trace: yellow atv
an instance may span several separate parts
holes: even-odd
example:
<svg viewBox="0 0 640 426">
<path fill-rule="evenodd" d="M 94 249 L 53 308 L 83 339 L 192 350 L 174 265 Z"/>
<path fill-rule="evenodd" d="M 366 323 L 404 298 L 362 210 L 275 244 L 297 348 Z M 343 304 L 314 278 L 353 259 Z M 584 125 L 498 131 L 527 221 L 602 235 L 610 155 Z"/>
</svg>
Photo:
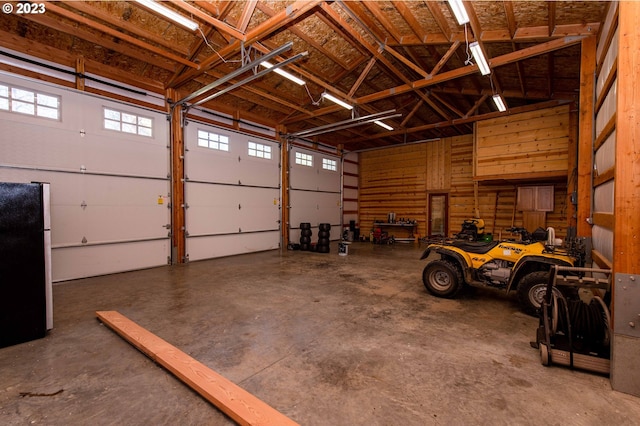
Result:
<svg viewBox="0 0 640 426">
<path fill-rule="evenodd" d="M 525 228 L 510 228 L 505 231 L 521 235 L 521 240 L 485 241 L 472 241 L 460 238 L 429 244 L 420 259 L 429 259 L 429 263 L 425 266 L 423 273 L 423 282 L 427 290 L 436 297 L 453 298 L 459 294 L 465 284 L 503 289 L 508 293 L 512 290 L 516 290 L 523 311 L 534 316 L 542 304 L 546 290 L 552 265 L 571 266 L 584 266 L 584 247 L 580 240 L 573 240 L 564 250 L 559 247 L 560 242 L 556 239 L 552 228 L 536 230 L 532 236 Z"/>
</svg>

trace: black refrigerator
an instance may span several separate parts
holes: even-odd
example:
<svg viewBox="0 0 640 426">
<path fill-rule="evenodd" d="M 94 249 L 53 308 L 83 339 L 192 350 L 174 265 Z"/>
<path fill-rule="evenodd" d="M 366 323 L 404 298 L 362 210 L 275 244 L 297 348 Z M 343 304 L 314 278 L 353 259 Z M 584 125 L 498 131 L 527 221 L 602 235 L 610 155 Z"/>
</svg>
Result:
<svg viewBox="0 0 640 426">
<path fill-rule="evenodd" d="M 0 348 L 44 337 L 47 331 L 53 327 L 51 272 L 51 250 L 49 200 L 49 183 L 0 183 Z"/>
</svg>

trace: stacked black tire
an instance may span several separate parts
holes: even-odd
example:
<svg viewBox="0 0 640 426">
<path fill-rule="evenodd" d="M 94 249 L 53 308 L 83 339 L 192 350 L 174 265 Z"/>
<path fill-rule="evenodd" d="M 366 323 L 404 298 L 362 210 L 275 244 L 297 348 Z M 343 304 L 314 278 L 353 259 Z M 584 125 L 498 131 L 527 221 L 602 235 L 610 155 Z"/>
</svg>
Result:
<svg viewBox="0 0 640 426">
<path fill-rule="evenodd" d="M 310 223 L 300 223 L 301 234 L 300 239 L 300 250 L 305 251 L 309 251 L 311 248 L 311 242 L 312 232 Z"/>
<path fill-rule="evenodd" d="M 328 223 L 319 223 L 318 241 L 316 247 L 316 251 L 320 253 L 330 253 L 330 233 L 331 225 Z"/>
</svg>

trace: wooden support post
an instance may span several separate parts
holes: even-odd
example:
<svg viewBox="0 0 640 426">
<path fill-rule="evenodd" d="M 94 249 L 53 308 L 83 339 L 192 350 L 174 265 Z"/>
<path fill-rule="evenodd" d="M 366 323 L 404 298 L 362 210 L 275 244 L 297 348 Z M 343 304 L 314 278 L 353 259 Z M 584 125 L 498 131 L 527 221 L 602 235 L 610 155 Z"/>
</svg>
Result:
<svg viewBox="0 0 640 426">
<path fill-rule="evenodd" d="M 640 36 L 638 30 L 638 23 L 640 19 L 640 2 L 622 1 L 619 5 L 619 25 L 618 76 L 616 136 L 616 151 L 614 209 L 614 243 L 613 264 L 615 273 L 640 274 L 640 201 L 640 128 L 638 124 L 640 117 Z"/>
<path fill-rule="evenodd" d="M 168 105 L 171 132 L 170 137 L 171 188 L 171 207 L 172 227 L 171 238 L 172 242 L 171 257 L 172 264 L 183 263 L 187 261 L 186 253 L 185 204 L 185 198 L 184 141 L 184 136 L 181 107 L 172 108 Z M 166 97 L 169 101 L 178 99 L 179 95 L 174 89 L 168 89 Z"/>
<path fill-rule="evenodd" d="M 567 213 L 567 227 L 577 229 L 577 211 L 576 206 L 573 202 L 573 193 L 578 194 L 578 159 L 579 155 L 578 144 L 578 132 L 579 120 L 578 111 L 573 109 L 578 107 L 576 105 L 569 113 L 569 129 L 568 152 L 568 168 L 567 191 L 566 197 Z"/>
<path fill-rule="evenodd" d="M 281 144 L 281 157 L 280 161 L 281 165 L 281 228 L 282 248 L 286 248 L 289 242 L 289 225 L 290 215 L 289 206 L 290 202 L 289 195 L 289 140 L 279 135 L 286 134 L 286 128 L 283 126 L 279 126 L 276 130 Z"/>
<path fill-rule="evenodd" d="M 76 89 L 83 91 L 85 90 L 85 80 L 83 76 L 85 72 L 85 62 L 84 57 L 80 56 L 76 60 L 76 80 L 75 78 Z"/>
<path fill-rule="evenodd" d="M 256 397 L 167 342 L 150 332 L 116 311 L 99 311 L 95 313 L 101 321 L 124 339 L 157 363 L 165 368 L 195 391 L 230 417 L 240 425 L 270 425 L 279 426 L 296 425 L 298 424 Z"/>
<path fill-rule="evenodd" d="M 592 198 L 593 143 L 594 139 L 594 94 L 596 59 L 596 40 L 595 35 L 582 40 L 580 79 L 580 91 L 578 157 L 578 174 L 577 195 L 578 199 L 577 218 L 577 236 L 590 237 L 592 233 L 589 221 L 591 212 Z"/>
</svg>

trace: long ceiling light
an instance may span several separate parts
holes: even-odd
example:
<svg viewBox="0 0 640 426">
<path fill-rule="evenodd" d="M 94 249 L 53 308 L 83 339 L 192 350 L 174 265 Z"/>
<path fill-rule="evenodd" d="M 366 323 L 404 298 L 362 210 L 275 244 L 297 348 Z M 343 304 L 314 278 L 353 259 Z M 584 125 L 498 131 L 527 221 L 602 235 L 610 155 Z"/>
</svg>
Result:
<svg viewBox="0 0 640 426">
<path fill-rule="evenodd" d="M 274 72 L 301 86 L 306 84 L 306 82 L 288 72 L 278 68 L 274 70 Z M 272 68 L 273 66 L 274 65 L 267 61 L 263 61 L 259 64 L 266 68 Z"/>
<path fill-rule="evenodd" d="M 389 131 L 392 131 L 393 129 L 394 128 L 385 123 L 381 121 L 377 120 L 373 122 L 383 128 Z"/>
<path fill-rule="evenodd" d="M 301 131 L 286 135 L 291 138 L 300 137 L 309 137 L 321 134 L 349 128 L 376 121 L 394 118 L 402 116 L 400 113 L 395 113 L 395 109 L 390 110 L 365 116 L 350 119 L 334 123 L 319 126 L 314 128 Z"/>
<path fill-rule="evenodd" d="M 166 7 L 153 0 L 136 0 L 136 2 L 155 12 L 160 14 L 165 17 L 191 30 L 191 31 L 195 31 L 199 27 L 198 23 L 187 18 L 181 15 L 173 10 Z"/>
<path fill-rule="evenodd" d="M 288 42 L 258 59 L 255 60 L 209 84 L 197 90 L 191 94 L 178 101 L 177 104 L 183 105 L 188 102 L 209 92 L 216 87 L 217 87 L 248 71 L 252 70 L 257 67 L 260 63 L 279 55 L 292 48 L 294 42 Z"/>
<path fill-rule="evenodd" d="M 348 104 L 345 102 L 335 97 L 330 94 L 326 92 L 322 94 L 322 97 L 331 101 L 341 106 L 346 109 L 350 110 L 353 109 L 353 106 Z"/>
<path fill-rule="evenodd" d="M 475 60 L 482 75 L 488 75 L 491 71 L 480 46 L 477 41 L 469 44 L 469 47 Z"/>
<path fill-rule="evenodd" d="M 193 103 L 193 106 L 201 105 L 221 95 L 226 93 L 263 76 L 272 71 L 276 71 L 278 68 L 294 62 L 308 55 L 307 51 L 296 54 L 295 56 L 294 56 L 282 62 L 276 64 L 271 67 L 261 71 L 242 80 L 233 84 L 222 89 L 217 92 L 210 95 L 205 98 Z"/>
<path fill-rule="evenodd" d="M 506 107 L 504 102 L 502 98 L 499 94 L 496 94 L 492 96 L 493 101 L 500 112 L 504 112 L 506 111 Z"/>
<path fill-rule="evenodd" d="M 447 0 L 459 24 L 462 25 L 470 22 L 469 18 L 465 8 L 461 0 Z"/>
</svg>

